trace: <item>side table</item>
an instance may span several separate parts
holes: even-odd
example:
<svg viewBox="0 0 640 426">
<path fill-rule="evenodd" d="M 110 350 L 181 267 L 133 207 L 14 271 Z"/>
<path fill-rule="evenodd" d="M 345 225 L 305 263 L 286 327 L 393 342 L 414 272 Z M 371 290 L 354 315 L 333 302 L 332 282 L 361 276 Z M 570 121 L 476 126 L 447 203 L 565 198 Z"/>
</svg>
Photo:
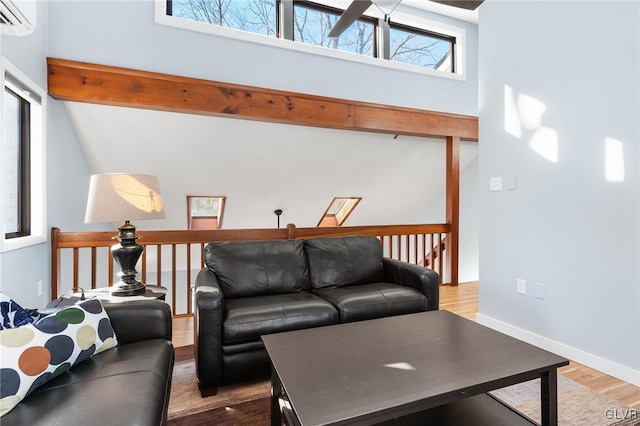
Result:
<svg viewBox="0 0 640 426">
<path fill-rule="evenodd" d="M 125 296 L 115 296 L 111 294 L 110 287 L 102 287 L 94 289 L 85 290 L 84 293 L 85 300 L 97 298 L 105 302 L 116 303 L 123 303 L 138 300 L 147 300 L 156 299 L 165 301 L 167 292 L 167 288 L 155 285 L 146 285 L 144 293 L 139 295 Z M 50 302 L 46 306 L 46 308 L 58 308 L 72 305 L 81 300 L 82 292 L 76 292 L 70 297 L 62 296 Z"/>
</svg>

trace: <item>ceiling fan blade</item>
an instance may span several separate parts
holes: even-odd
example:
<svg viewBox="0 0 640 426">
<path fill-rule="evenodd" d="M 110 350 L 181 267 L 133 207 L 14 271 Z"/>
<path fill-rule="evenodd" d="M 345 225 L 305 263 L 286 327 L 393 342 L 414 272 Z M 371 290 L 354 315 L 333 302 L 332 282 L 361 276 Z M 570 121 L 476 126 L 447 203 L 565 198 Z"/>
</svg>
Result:
<svg viewBox="0 0 640 426">
<path fill-rule="evenodd" d="M 328 37 L 338 37 L 354 22 L 364 14 L 364 13 L 372 4 L 372 0 L 354 0 L 340 17 L 329 33 Z"/>
<path fill-rule="evenodd" d="M 474 10 L 482 4 L 484 0 L 475 0 L 477 1 L 469 0 L 430 0 L 436 3 L 452 6 L 456 7 L 470 10 Z"/>
</svg>

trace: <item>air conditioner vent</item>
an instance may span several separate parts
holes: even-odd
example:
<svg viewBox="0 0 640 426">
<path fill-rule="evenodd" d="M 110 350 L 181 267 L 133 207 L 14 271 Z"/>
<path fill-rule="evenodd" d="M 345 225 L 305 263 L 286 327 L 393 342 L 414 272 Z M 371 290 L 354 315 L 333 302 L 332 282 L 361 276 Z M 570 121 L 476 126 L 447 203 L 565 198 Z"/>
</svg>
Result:
<svg viewBox="0 0 640 426">
<path fill-rule="evenodd" d="M 26 35 L 32 32 L 35 27 L 35 12 L 36 4 L 35 0 L 13 0 L 0 0 L 0 26 L 3 35 Z"/>
</svg>

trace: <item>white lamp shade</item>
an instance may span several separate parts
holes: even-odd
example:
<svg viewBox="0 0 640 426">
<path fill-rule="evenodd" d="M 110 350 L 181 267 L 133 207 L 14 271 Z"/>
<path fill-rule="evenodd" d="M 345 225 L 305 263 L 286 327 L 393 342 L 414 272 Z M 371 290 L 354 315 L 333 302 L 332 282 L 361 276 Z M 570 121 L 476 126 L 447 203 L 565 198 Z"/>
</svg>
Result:
<svg viewBox="0 0 640 426">
<path fill-rule="evenodd" d="M 140 174 L 97 174 L 91 176 L 85 221 L 85 223 L 108 222 L 148 219 L 161 219 L 165 217 L 162 198 L 159 185 L 159 179 L 155 176 Z"/>
</svg>

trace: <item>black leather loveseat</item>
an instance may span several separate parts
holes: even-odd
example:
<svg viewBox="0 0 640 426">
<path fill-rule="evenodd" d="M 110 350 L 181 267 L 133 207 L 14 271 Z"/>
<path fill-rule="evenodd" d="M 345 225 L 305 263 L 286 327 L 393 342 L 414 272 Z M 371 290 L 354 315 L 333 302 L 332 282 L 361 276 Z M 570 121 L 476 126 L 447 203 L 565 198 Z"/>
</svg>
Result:
<svg viewBox="0 0 640 426">
<path fill-rule="evenodd" d="M 169 305 L 157 300 L 147 301 L 135 301 L 104 305 L 118 340 L 118 346 L 95 355 L 41 386 L 31 393 L 0 420 L 1 425 L 115 425 L 119 426 L 136 425 L 156 426 L 166 424 L 174 359 L 174 350 L 171 342 L 172 332 L 172 317 Z"/>
<path fill-rule="evenodd" d="M 439 277 L 434 271 L 414 265 L 384 258 L 381 243 L 376 237 L 355 236 L 349 237 L 294 240 L 219 242 L 208 244 L 205 251 L 206 268 L 197 275 L 195 297 L 195 356 L 197 381 L 203 396 L 214 393 L 217 386 L 269 376 L 270 369 L 269 360 L 260 339 L 260 335 L 293 330 L 438 309 L 439 303 Z"/>
</svg>

